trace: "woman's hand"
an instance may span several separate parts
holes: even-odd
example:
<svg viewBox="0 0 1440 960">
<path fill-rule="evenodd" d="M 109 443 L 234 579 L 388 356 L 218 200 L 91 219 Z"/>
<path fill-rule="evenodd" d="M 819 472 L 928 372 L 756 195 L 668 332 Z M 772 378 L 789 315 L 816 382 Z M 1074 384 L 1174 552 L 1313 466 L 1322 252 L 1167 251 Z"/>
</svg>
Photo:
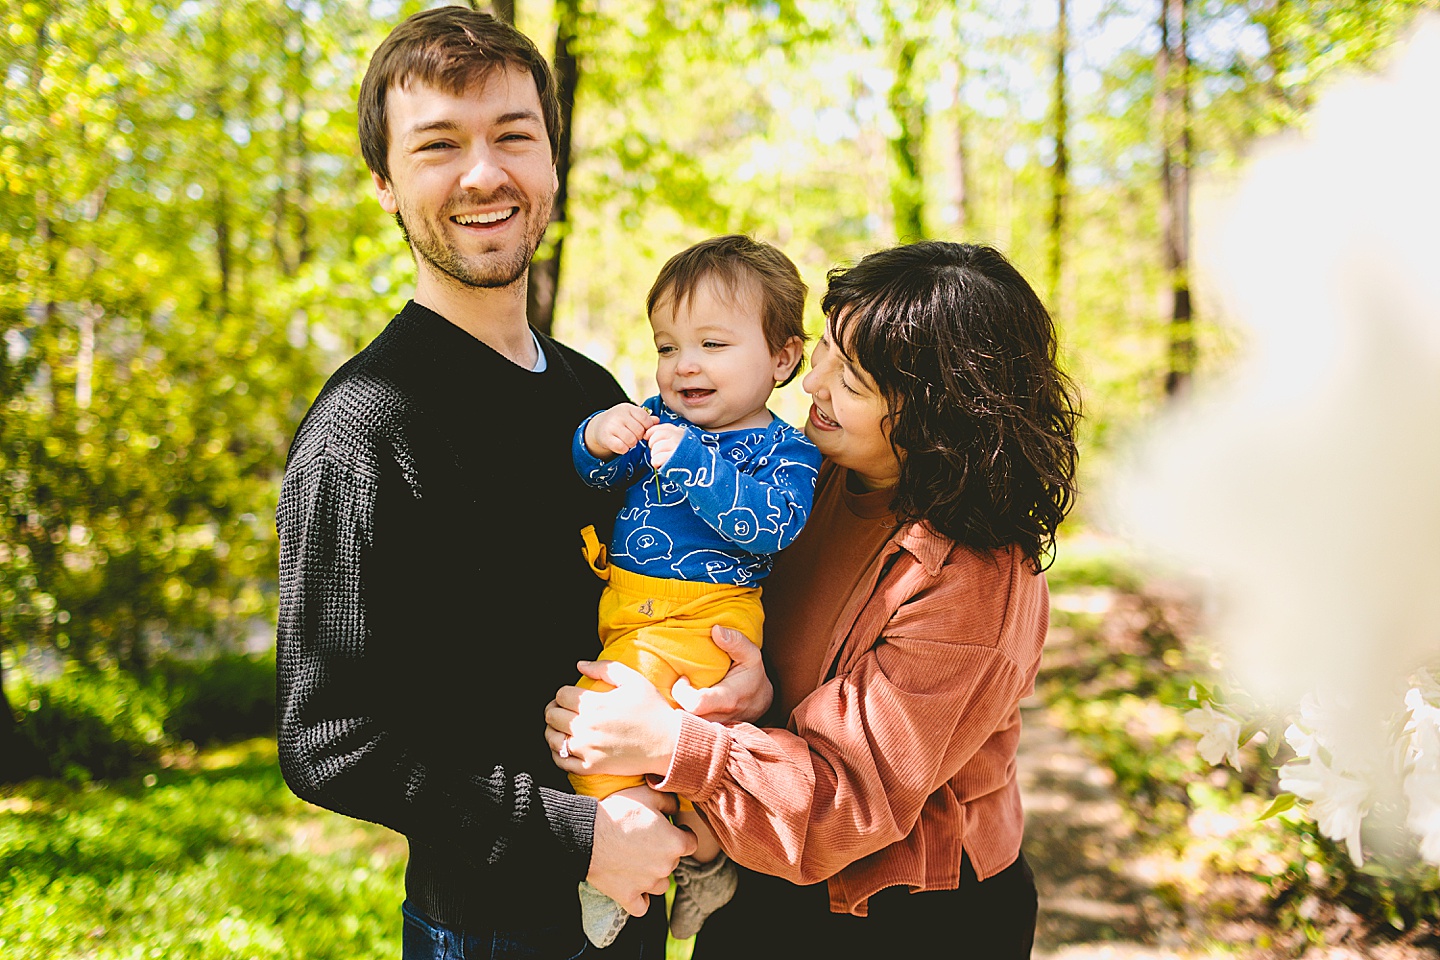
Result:
<svg viewBox="0 0 1440 960">
<path fill-rule="evenodd" d="M 614 661 L 583 661 L 578 664 L 581 674 L 614 687 L 608 690 L 562 687 L 545 711 L 547 741 L 556 765 L 569 774 L 662 775 L 668 772 L 680 731 L 681 715 L 655 689 L 644 676 L 628 666 Z"/>
<path fill-rule="evenodd" d="M 714 722 L 752 722 L 758 720 L 769 708 L 773 700 L 773 686 L 765 671 L 760 648 L 738 631 L 717 625 L 712 630 L 712 639 L 734 662 L 721 682 L 707 688 L 695 689 L 684 676 L 672 688 L 672 697 L 687 711 Z"/>
</svg>

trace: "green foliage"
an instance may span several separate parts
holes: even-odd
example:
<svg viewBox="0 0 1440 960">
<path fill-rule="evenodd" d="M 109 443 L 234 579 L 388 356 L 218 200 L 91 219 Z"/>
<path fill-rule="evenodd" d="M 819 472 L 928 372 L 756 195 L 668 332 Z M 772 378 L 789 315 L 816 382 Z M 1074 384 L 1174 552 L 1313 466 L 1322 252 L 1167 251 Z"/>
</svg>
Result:
<svg viewBox="0 0 1440 960">
<path fill-rule="evenodd" d="M 29 688 L 22 685 L 17 692 L 22 705 L 19 734 L 43 760 L 50 775 L 77 781 L 125 776 L 141 765 L 155 764 L 166 742 L 165 719 L 168 708 L 161 690 L 155 684 L 144 684 L 132 674 L 113 668 L 102 671 L 73 667 L 56 680 Z"/>
<path fill-rule="evenodd" d="M 1266 884 L 1268 921 L 1297 945 L 1323 940 L 1323 928 L 1343 907 L 1369 923 L 1404 932 L 1433 921 L 1440 906 L 1440 874 L 1399 837 L 1369 825 L 1386 819 L 1374 815 L 1365 828 L 1366 864 L 1359 868 L 1337 844 L 1324 836 L 1293 795 L 1278 791 L 1277 766 L 1291 755 L 1278 725 L 1251 723 L 1240 729 L 1241 769 L 1213 766 L 1200 757 L 1185 713 L 1205 702 L 1231 703 L 1215 689 L 1213 661 L 1200 633 L 1192 601 L 1174 586 L 1166 587 L 1129 564 L 1123 553 L 1081 543 L 1063 543 L 1052 572 L 1052 633 L 1036 688 L 1055 718 L 1111 773 L 1128 812 L 1131 827 L 1156 851 L 1202 868 L 1177 871 L 1193 879 L 1194 888 L 1170 890 L 1176 904 L 1187 903 L 1187 911 L 1231 911 L 1234 906 L 1212 901 L 1210 889 L 1225 889 L 1215 878 L 1228 874 L 1254 878 Z"/>
<path fill-rule="evenodd" d="M 0 953 L 11 960 L 40 960 L 81 955 L 101 960 L 149 956 L 226 960 L 234 957 L 357 960 L 398 956 L 404 845 L 392 833 L 305 805 L 288 792 L 276 768 L 274 740 L 261 740 L 201 755 L 191 769 L 164 769 L 142 779 L 77 788 L 40 780 L 0 793 Z"/>
<path fill-rule="evenodd" d="M 123 777 L 160 760 L 163 753 L 187 742 L 201 744 L 273 734 L 275 710 L 275 664 L 273 654 L 261 657 L 236 654 L 205 660 L 163 660 L 141 674 L 111 666 L 103 669 L 87 668 L 72 662 L 61 676 L 47 682 L 16 684 L 15 694 L 20 707 L 19 737 L 42 762 L 44 774 L 74 781 Z"/>
<path fill-rule="evenodd" d="M 276 705 L 276 665 L 273 651 L 264 656 L 229 654 L 206 660 L 172 659 L 160 662 L 155 671 L 165 691 L 169 708 L 164 731 L 174 741 L 187 741 L 201 745 L 274 734 Z"/>
<path fill-rule="evenodd" d="M 0 0 L 4 98 L 0 105 L 0 648 L 20 654 L 38 646 L 96 666 L 116 661 L 136 670 L 169 646 L 227 647 L 274 611 L 275 540 L 270 520 L 288 438 L 326 371 L 369 339 L 406 296 L 413 267 L 394 227 L 377 207 L 354 141 L 354 98 L 367 56 L 392 23 L 422 5 L 410 0 L 388 8 L 350 0 L 169 3 Z M 652 360 L 640 302 L 659 264 L 677 249 L 711 232 L 748 231 L 784 246 L 817 292 L 829 267 L 913 232 L 998 243 L 1033 277 L 1040 274 L 1048 198 L 1048 108 L 1036 107 L 1052 35 L 1024 8 L 917 0 L 659 3 L 628 0 L 581 7 L 575 48 L 581 71 L 558 332 L 612 365 L 633 394 L 648 392 Z M 1160 286 L 1151 61 L 1146 35 L 1097 66 L 1098 88 L 1074 97 L 1068 264 L 1057 302 L 1067 359 L 1085 388 L 1087 471 L 1158 402 L 1165 330 L 1152 305 Z M 1342 68 L 1373 65 L 1423 2 L 1238 4 L 1220 0 L 1195 6 L 1197 133 L 1200 163 L 1228 164 L 1257 135 L 1300 120 L 1313 88 Z M 543 39 L 554 34 L 543 4 L 522 5 L 522 26 Z M 804 412 L 797 385 L 777 397 L 776 409 L 794 420 Z"/>
<path fill-rule="evenodd" d="M 403 251 L 371 242 L 390 227 L 376 209 L 356 203 L 367 185 L 353 150 L 355 66 L 374 23 L 344 0 L 293 7 L 281 2 L 167 5 L 8 2 L 0 53 L 7 67 L 0 119 L 0 406 L 0 648 L 48 647 L 83 663 L 142 666 L 155 650 L 173 646 L 229 644 L 274 608 L 275 543 L 270 518 L 288 439 L 334 353 L 352 349 L 393 304 L 383 295 Z"/>
</svg>

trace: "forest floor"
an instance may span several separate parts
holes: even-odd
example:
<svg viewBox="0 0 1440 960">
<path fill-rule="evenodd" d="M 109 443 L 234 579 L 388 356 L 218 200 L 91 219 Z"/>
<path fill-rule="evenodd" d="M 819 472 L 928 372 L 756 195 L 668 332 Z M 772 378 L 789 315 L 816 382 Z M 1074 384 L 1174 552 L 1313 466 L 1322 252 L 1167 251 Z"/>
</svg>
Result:
<svg viewBox="0 0 1440 960">
<path fill-rule="evenodd" d="M 1400 938 L 1338 905 L 1318 905 L 1310 938 L 1279 928 L 1264 883 L 1249 877 L 1212 875 L 1198 859 L 1183 865 L 1209 892 L 1194 902 L 1185 902 L 1165 880 L 1186 857 L 1185 851 L 1159 850 L 1136 829 L 1135 814 L 1127 809 L 1111 770 L 1096 762 L 1056 721 L 1039 694 L 1022 703 L 1023 727 L 1019 759 L 1019 776 L 1027 818 L 1025 852 L 1036 877 L 1040 905 L 1034 960 L 1283 960 L 1440 960 L 1440 918 Z M 1053 629 L 1042 664 L 1041 681 L 1081 653 L 1071 632 Z"/>
</svg>

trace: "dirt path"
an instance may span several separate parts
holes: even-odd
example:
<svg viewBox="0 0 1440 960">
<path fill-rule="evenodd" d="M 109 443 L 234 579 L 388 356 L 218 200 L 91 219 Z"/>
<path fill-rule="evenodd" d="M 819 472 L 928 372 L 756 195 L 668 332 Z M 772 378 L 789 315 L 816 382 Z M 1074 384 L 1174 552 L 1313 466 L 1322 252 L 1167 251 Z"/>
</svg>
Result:
<svg viewBox="0 0 1440 960">
<path fill-rule="evenodd" d="M 1211 956 L 1185 948 L 1177 917 L 1142 879 L 1123 866 L 1140 853 L 1124 821 L 1122 807 L 1110 789 L 1112 775 L 1085 756 L 1080 748 L 1048 720 L 1042 703 L 1032 700 L 1022 704 L 1023 729 L 1019 758 L 1019 776 L 1026 813 L 1025 853 L 1035 873 L 1041 903 L 1034 960 L 1183 960 Z"/>
</svg>

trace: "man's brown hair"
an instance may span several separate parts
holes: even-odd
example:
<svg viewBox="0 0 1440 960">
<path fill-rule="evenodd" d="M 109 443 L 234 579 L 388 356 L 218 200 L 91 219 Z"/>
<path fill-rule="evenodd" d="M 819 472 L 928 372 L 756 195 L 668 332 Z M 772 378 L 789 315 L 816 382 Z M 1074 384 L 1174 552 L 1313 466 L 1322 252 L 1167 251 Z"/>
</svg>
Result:
<svg viewBox="0 0 1440 960">
<path fill-rule="evenodd" d="M 457 6 L 445 6 L 416 13 L 397 26 L 375 50 L 363 79 L 358 100 L 358 126 L 362 155 L 371 170 L 389 183 L 388 151 L 389 139 L 386 100 L 389 89 L 419 82 L 459 96 L 503 66 L 527 69 L 534 79 L 553 158 L 558 147 L 561 129 L 560 109 L 553 72 L 545 58 L 525 34 L 490 15 Z"/>
<path fill-rule="evenodd" d="M 793 262 L 776 247 L 743 235 L 723 235 L 702 241 L 671 257 L 661 269 L 647 297 L 647 314 L 652 314 L 661 300 L 670 299 L 676 311 L 693 296 L 703 281 L 709 279 L 716 283 L 721 297 L 732 298 L 743 295 L 752 283 L 760 300 L 762 324 L 766 341 L 773 356 L 794 338 L 807 341 L 803 320 L 807 288 Z M 781 386 L 791 382 L 803 366 L 803 356 Z"/>
</svg>

